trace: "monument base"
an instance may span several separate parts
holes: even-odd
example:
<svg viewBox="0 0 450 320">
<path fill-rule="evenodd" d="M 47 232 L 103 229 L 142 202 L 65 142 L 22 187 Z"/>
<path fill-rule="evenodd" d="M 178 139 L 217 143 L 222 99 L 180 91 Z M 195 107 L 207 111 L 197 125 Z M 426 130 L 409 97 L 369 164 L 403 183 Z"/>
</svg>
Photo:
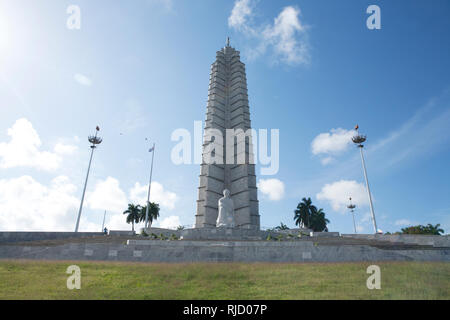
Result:
<svg viewBox="0 0 450 320">
<path fill-rule="evenodd" d="M 167 231 L 167 236 L 160 236 L 156 239 L 151 236 L 139 236 L 127 237 L 101 235 L 75 239 L 61 238 L 50 240 L 15 242 L 0 242 L 0 259 L 70 260 L 108 261 L 171 262 L 325 262 L 368 261 L 450 261 L 450 236 L 423 236 L 399 237 L 364 235 L 349 235 L 334 237 L 289 236 L 287 231 L 261 231 L 253 234 L 249 230 L 231 229 L 218 229 L 214 232 L 208 232 L 204 229 L 191 229 L 178 231 L 163 229 L 157 229 Z M 192 240 L 177 240 L 174 233 L 184 233 L 187 238 L 191 236 Z M 247 240 L 219 240 L 225 237 L 243 237 Z M 252 237 L 263 237 L 267 234 L 267 239 L 252 239 Z M 211 237 L 215 239 L 198 240 L 203 237 Z M 157 228 L 150 228 L 153 232 Z"/>
<path fill-rule="evenodd" d="M 307 229 L 271 230 L 273 231 L 265 230 L 261 230 L 237 228 L 232 228 L 220 227 L 218 228 L 196 228 L 180 230 L 173 230 L 157 228 L 147 228 L 142 230 L 149 236 L 154 235 L 159 237 L 162 235 L 166 238 L 175 237 L 181 240 L 209 240 L 213 241 L 218 240 L 234 240 L 238 241 L 259 240 L 266 240 L 269 238 L 277 238 L 298 237 L 302 235 L 306 236 L 310 234 L 311 230 Z"/>
</svg>

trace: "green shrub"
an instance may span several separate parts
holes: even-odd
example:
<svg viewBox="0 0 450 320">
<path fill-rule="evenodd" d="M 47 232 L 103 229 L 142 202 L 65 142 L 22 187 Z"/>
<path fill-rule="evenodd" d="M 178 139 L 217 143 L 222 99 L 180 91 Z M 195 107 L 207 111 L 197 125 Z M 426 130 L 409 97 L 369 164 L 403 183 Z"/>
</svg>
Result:
<svg viewBox="0 0 450 320">
<path fill-rule="evenodd" d="M 172 233 L 169 239 L 172 240 L 178 240 L 178 237 L 174 234 Z"/>
<path fill-rule="evenodd" d="M 429 224 L 425 226 L 422 225 L 412 226 L 406 228 L 402 228 L 401 230 L 402 234 L 415 234 L 434 235 L 440 235 L 444 233 L 444 229 L 440 228 L 440 224 L 435 225 Z"/>
</svg>

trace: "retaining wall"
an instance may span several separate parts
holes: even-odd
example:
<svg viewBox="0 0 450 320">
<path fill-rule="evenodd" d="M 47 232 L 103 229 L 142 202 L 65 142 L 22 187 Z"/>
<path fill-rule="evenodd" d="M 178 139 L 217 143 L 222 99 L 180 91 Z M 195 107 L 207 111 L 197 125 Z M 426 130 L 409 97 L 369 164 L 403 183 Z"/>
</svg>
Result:
<svg viewBox="0 0 450 320">
<path fill-rule="evenodd" d="M 229 241 L 234 240 L 238 241 L 241 240 L 266 240 L 269 235 L 274 238 L 280 236 L 285 238 L 292 237 L 297 237 L 300 232 L 304 232 L 309 229 L 302 229 L 274 231 L 232 228 L 196 228 L 180 230 L 174 230 L 158 228 L 148 228 L 144 231 L 149 235 L 153 234 L 158 235 L 163 234 L 166 238 L 170 238 L 173 235 L 184 240 L 225 240 Z"/>
<path fill-rule="evenodd" d="M 75 243 L 56 246 L 34 246 L 0 245 L 0 259 L 71 260 L 122 261 L 159 262 L 337 262 L 370 261 L 450 261 L 450 248 L 437 249 L 391 250 L 381 249 L 365 245 L 343 245 L 339 246 L 317 245 L 311 241 L 171 241 L 149 240 L 129 240 L 127 245 L 114 243 Z"/>
<path fill-rule="evenodd" d="M 0 232 L 0 243 L 5 243 L 22 242 L 31 241 L 50 240 L 72 238 L 81 238 L 98 236 L 105 235 L 100 232 L 76 232 L 78 233 L 72 232 Z"/>
<path fill-rule="evenodd" d="M 347 238 L 361 239 L 376 240 L 388 241 L 393 242 L 402 242 L 408 244 L 431 245 L 435 247 L 450 247 L 450 236 L 448 235 L 443 236 L 427 235 L 394 235 L 356 234 L 342 234 L 342 237 Z"/>
</svg>

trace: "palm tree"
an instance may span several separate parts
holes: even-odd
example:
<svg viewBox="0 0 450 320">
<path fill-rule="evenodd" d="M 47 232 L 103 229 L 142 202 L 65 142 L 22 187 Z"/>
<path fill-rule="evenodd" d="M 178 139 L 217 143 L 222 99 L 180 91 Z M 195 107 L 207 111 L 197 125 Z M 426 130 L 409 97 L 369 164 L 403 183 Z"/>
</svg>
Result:
<svg viewBox="0 0 450 320">
<path fill-rule="evenodd" d="M 157 220 L 160 214 L 160 209 L 159 204 L 152 202 L 150 202 L 148 217 L 149 225 L 151 227 L 153 221 Z M 146 212 L 147 208 L 148 207 L 144 206 L 142 208 L 141 206 L 139 217 L 139 222 L 145 222 L 146 218 Z"/>
<path fill-rule="evenodd" d="M 419 234 L 438 235 L 442 235 L 440 234 L 445 232 L 444 231 L 441 227 L 440 229 L 440 224 L 438 224 L 434 226 L 432 224 L 428 224 L 427 226 L 420 225 L 407 227 L 408 228 L 403 228 L 401 229 L 401 233 L 406 234 Z"/>
<path fill-rule="evenodd" d="M 280 226 L 275 227 L 275 230 L 288 230 L 289 228 L 289 227 L 281 222 L 280 225 Z"/>
<path fill-rule="evenodd" d="M 126 221 L 129 225 L 131 222 L 132 226 L 132 230 L 134 233 L 134 225 L 135 223 L 139 223 L 140 217 L 141 206 L 140 205 L 128 204 L 128 209 L 122 213 L 127 215 L 126 220 Z"/>
<path fill-rule="evenodd" d="M 317 211 L 317 208 L 313 205 L 312 204 L 311 198 L 305 199 L 307 198 L 303 198 L 301 203 L 298 204 L 297 208 L 294 212 L 295 214 L 294 218 L 295 224 L 299 226 L 299 227 L 303 227 L 310 228 L 311 222 L 311 216 L 313 212 Z"/>
<path fill-rule="evenodd" d="M 330 221 L 329 220 L 325 218 L 325 214 L 322 208 L 318 210 L 314 210 L 311 216 L 311 221 L 310 226 L 313 231 L 317 232 L 328 231 L 327 225 Z"/>
<path fill-rule="evenodd" d="M 440 229 L 440 224 L 438 224 L 434 226 L 432 224 L 428 224 L 425 228 L 428 234 L 435 235 L 442 235 L 440 234 L 445 232 L 444 231 L 441 227 Z"/>
</svg>

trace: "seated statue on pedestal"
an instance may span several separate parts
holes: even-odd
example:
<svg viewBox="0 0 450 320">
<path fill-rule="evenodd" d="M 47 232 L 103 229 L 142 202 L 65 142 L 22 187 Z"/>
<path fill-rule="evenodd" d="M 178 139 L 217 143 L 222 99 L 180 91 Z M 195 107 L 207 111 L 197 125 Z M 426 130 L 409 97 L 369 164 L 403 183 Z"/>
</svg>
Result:
<svg viewBox="0 0 450 320">
<path fill-rule="evenodd" d="M 218 204 L 218 211 L 219 209 L 218 218 L 216 223 L 216 227 L 220 227 L 233 228 L 235 227 L 234 216 L 234 205 L 233 201 L 230 197 L 230 190 L 226 189 L 223 191 L 224 197 L 219 199 Z"/>
</svg>

